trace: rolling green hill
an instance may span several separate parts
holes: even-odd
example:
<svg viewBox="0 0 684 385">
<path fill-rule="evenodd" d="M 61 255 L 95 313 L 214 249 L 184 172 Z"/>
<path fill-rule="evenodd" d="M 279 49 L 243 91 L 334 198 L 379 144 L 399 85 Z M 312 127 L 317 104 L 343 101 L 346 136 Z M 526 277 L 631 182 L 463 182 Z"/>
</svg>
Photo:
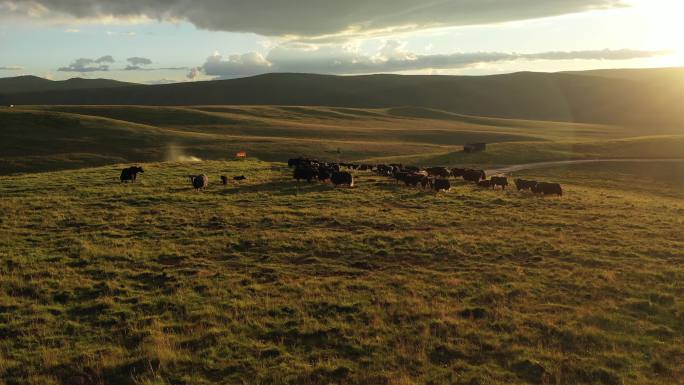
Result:
<svg viewBox="0 0 684 385">
<path fill-rule="evenodd" d="M 418 108 L 359 109 L 330 107 L 272 106 L 199 106 L 177 107 L 127 106 L 45 106 L 25 108 L 0 109 L 0 174 L 76 168 L 126 162 L 148 162 L 181 159 L 230 159 L 237 151 L 246 151 L 252 156 L 271 161 L 284 161 L 293 156 L 303 155 L 332 160 L 367 161 L 377 162 L 395 160 L 422 165 L 451 165 L 466 164 L 489 165 L 555 160 L 615 157 L 684 158 L 682 135 L 674 135 L 668 130 L 661 131 L 628 127 L 488 118 L 461 115 L 439 110 Z M 464 142 L 490 142 L 488 151 L 480 154 L 464 154 L 461 149 Z"/>
<path fill-rule="evenodd" d="M 622 76 L 588 76 L 583 74 L 523 72 L 519 73 L 488 76 L 410 76 L 392 75 L 338 76 L 278 73 L 238 79 L 145 86 L 118 87 L 103 89 L 60 90 L 20 93 L 0 92 L 0 104 L 145 105 L 277 105 L 320 106 L 354 108 L 386 108 L 407 106 L 441 110 L 459 114 L 501 118 L 625 125 L 637 126 L 645 129 L 667 127 L 680 130 L 684 124 L 684 111 L 680 108 L 684 100 L 684 88 L 674 82 L 630 80 Z"/>
</svg>

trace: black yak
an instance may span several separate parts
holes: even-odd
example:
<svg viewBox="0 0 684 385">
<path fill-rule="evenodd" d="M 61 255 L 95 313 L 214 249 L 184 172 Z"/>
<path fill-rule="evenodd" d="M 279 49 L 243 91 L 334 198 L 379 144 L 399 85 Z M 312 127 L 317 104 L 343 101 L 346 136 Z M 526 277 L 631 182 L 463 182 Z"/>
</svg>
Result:
<svg viewBox="0 0 684 385">
<path fill-rule="evenodd" d="M 539 182 L 534 187 L 533 185 L 532 190 L 535 194 L 548 195 L 554 195 L 562 196 L 563 192 L 560 184 L 556 183 Z"/>
<path fill-rule="evenodd" d="M 473 182 L 477 183 L 481 180 L 486 179 L 486 175 L 484 171 L 482 170 L 466 170 L 464 173 L 463 178 L 464 180 Z"/>
<path fill-rule="evenodd" d="M 533 187 L 537 185 L 537 181 L 532 181 L 521 179 L 515 179 L 515 184 L 518 191 L 529 190 L 531 190 Z"/>
<path fill-rule="evenodd" d="M 422 174 L 417 173 L 413 173 L 405 176 L 403 180 L 406 185 L 409 186 L 417 187 L 419 183 L 425 188 L 429 182 L 429 178 L 426 176 Z"/>
<path fill-rule="evenodd" d="M 144 173 L 144 171 L 142 167 L 135 166 L 123 169 L 120 176 L 120 180 L 122 183 L 132 181 L 130 182 L 135 182 L 138 173 Z"/>
<path fill-rule="evenodd" d="M 208 178 L 205 174 L 201 174 L 201 175 L 194 176 L 190 175 L 189 178 L 192 185 L 195 189 L 196 190 L 205 189 L 208 185 Z"/>
<path fill-rule="evenodd" d="M 450 183 L 448 179 L 434 179 L 436 180 L 432 181 L 432 186 L 433 190 L 438 192 L 442 190 L 448 191 L 451 187 Z"/>
<path fill-rule="evenodd" d="M 335 172 L 331 175 L 331 179 L 332 183 L 336 186 L 344 185 L 348 185 L 349 187 L 353 187 L 354 183 L 354 179 L 352 174 L 348 172 Z"/>
<path fill-rule="evenodd" d="M 465 173 L 467 170 L 463 168 L 455 168 L 451 170 L 451 175 L 454 177 L 462 177 L 466 174 Z"/>
<path fill-rule="evenodd" d="M 317 173 L 318 172 L 313 169 L 310 168 L 296 167 L 293 173 L 293 179 L 296 179 L 298 182 L 303 179 L 310 183 L 313 179 L 317 177 Z"/>
<path fill-rule="evenodd" d="M 449 178 L 447 177 L 451 176 L 451 172 L 445 167 L 431 167 L 424 170 L 427 171 L 427 172 L 429 176 L 436 176 L 444 178 Z"/>
</svg>

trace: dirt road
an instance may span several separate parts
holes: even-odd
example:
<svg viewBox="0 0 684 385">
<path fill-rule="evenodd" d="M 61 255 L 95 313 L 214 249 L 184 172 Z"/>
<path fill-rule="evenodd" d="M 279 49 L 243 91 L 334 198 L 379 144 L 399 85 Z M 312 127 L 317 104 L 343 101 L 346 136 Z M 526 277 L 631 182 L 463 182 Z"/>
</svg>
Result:
<svg viewBox="0 0 684 385">
<path fill-rule="evenodd" d="M 504 175 L 519 171 L 563 165 L 570 165 L 592 163 L 628 163 L 639 162 L 641 163 L 646 162 L 650 163 L 659 162 L 684 162 L 684 159 L 642 159 L 637 158 L 633 159 L 590 159 L 578 160 L 556 161 L 542 162 L 521 164 L 515 165 L 503 166 L 486 170 L 487 175 L 498 175 L 500 174 Z"/>
</svg>

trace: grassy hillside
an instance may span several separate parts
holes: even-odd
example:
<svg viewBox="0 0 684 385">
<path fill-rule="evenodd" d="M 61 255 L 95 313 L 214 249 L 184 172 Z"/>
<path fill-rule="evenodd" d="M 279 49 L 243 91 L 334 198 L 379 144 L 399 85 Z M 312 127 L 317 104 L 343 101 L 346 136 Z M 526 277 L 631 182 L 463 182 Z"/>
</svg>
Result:
<svg viewBox="0 0 684 385">
<path fill-rule="evenodd" d="M 561 198 L 539 198 L 511 191 L 486 191 L 458 182 L 450 192 L 436 194 L 406 188 L 369 174 L 358 173 L 358 187 L 337 189 L 318 184 L 296 186 L 281 163 L 248 162 L 148 163 L 138 184 L 120 185 L 116 179 L 120 166 L 35 174 L 0 178 L 0 337 L 0 384 L 199 384 L 222 383 L 269 384 L 675 384 L 684 379 L 684 280 L 682 219 L 684 168 L 666 164 L 650 170 L 588 167 L 540 170 L 520 175 L 564 182 L 566 194 Z M 185 175 L 206 172 L 213 183 L 203 193 L 190 190 Z M 243 185 L 223 188 L 215 183 L 219 174 L 248 176 Z"/>
<path fill-rule="evenodd" d="M 461 115 L 439 110 L 410 107 L 379 109 L 285 106 L 200 106 L 178 107 L 114 106 L 51 106 L 23 108 L 0 108 L 0 174 L 53 170 L 127 162 L 146 162 L 179 159 L 183 156 L 218 160 L 231 158 L 235 152 L 245 150 L 252 156 L 271 161 L 284 161 L 292 155 L 302 155 L 334 160 L 358 160 L 381 161 L 392 159 L 425 165 L 490 164 L 505 164 L 552 160 L 613 157 L 673 157 L 684 157 L 681 135 L 672 135 L 672 130 L 644 129 L 629 127 L 490 118 Z M 481 154 L 463 154 L 461 144 L 480 141 L 490 143 L 489 151 Z"/>
<path fill-rule="evenodd" d="M 41 104 L 106 105 L 279 105 L 326 106 L 354 108 L 386 108 L 408 106 L 442 110 L 461 114 L 502 118 L 626 125 L 641 127 L 682 127 L 684 119 L 680 106 L 684 100 L 684 88 L 672 85 L 678 83 L 658 81 L 634 81 L 621 76 L 590 76 L 568 73 L 522 73 L 487 76 L 406 76 L 394 75 L 338 76 L 278 73 L 238 79 L 145 86 L 118 87 L 105 89 L 59 90 L 18 94 L 0 92 L 0 104 L 31 105 Z"/>
<path fill-rule="evenodd" d="M 671 67 L 669 68 L 650 68 L 646 69 L 642 68 L 624 69 L 608 69 L 581 71 L 572 71 L 567 73 L 578 75 L 595 76 L 609 78 L 626 79 L 626 80 L 646 82 L 668 83 L 672 86 L 684 87 L 684 67 Z"/>
</svg>

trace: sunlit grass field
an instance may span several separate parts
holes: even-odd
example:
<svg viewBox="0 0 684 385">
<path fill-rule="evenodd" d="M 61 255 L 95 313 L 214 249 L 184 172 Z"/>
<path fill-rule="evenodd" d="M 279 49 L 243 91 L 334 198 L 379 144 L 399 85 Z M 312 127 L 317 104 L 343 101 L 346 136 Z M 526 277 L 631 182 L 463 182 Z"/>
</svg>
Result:
<svg viewBox="0 0 684 385">
<path fill-rule="evenodd" d="M 519 172 L 518 176 L 563 183 L 565 196 L 540 198 L 524 192 L 483 190 L 458 181 L 449 192 L 435 193 L 405 187 L 370 173 L 358 172 L 356 188 L 336 188 L 323 184 L 296 184 L 283 164 L 250 160 L 241 162 L 149 163 L 137 184 L 119 184 L 119 166 L 0 177 L 0 384 L 569 384 L 678 384 L 684 377 L 684 169 L 681 165 L 587 165 Z M 190 188 L 186 176 L 203 172 L 210 176 L 210 187 L 200 193 Z M 224 187 L 217 184 L 218 175 L 247 175 L 245 182 Z"/>
</svg>

